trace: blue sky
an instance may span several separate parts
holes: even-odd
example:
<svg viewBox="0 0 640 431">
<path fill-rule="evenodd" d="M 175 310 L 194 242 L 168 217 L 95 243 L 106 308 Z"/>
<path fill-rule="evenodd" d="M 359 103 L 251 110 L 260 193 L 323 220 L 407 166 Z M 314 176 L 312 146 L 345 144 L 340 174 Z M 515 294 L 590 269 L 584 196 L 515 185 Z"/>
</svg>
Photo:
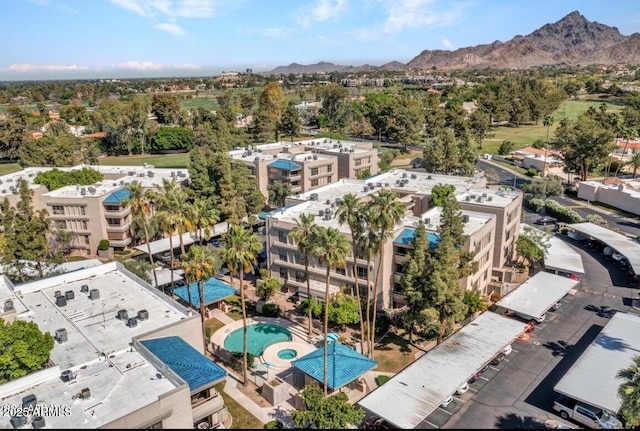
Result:
<svg viewBox="0 0 640 431">
<path fill-rule="evenodd" d="M 2 0 L 0 20 L 0 80 L 63 79 L 187 76 L 209 76 L 232 70 L 262 72 L 293 63 L 308 64 L 324 61 L 345 65 L 380 65 L 394 60 L 406 63 L 425 49 L 453 50 L 468 46 L 508 40 L 517 35 L 526 35 L 547 23 L 554 23 L 576 9 L 589 20 L 617 27 L 624 36 L 640 31 L 640 8 L 635 0 L 461 0 Z"/>
</svg>

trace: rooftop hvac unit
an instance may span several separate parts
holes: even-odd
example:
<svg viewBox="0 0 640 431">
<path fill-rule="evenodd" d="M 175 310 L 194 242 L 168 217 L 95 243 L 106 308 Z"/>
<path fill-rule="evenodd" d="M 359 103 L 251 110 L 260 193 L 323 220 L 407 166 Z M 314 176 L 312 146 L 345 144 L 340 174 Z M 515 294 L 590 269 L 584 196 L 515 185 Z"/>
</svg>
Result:
<svg viewBox="0 0 640 431">
<path fill-rule="evenodd" d="M 68 337 L 67 330 L 64 328 L 60 328 L 55 331 L 55 337 L 54 337 L 59 343 L 63 343 L 67 341 L 68 341 Z"/>
<path fill-rule="evenodd" d="M 328 209 L 327 209 L 324 214 L 324 219 L 327 220 L 331 220 L 332 214 L 332 212 Z"/>
<path fill-rule="evenodd" d="M 80 291 L 83 293 L 88 293 L 89 291 L 89 286 L 85 284 L 81 286 Z"/>
<path fill-rule="evenodd" d="M 328 205 L 332 202 L 330 201 L 332 200 L 328 199 L 324 202 Z"/>
<path fill-rule="evenodd" d="M 369 183 L 368 186 L 370 190 L 373 190 L 375 186 L 375 184 L 373 183 Z"/>
<path fill-rule="evenodd" d="M 330 205 L 331 208 L 335 208 L 336 207 L 336 203 L 334 202 L 333 201 Z"/>
<path fill-rule="evenodd" d="M 10 420 L 10 422 L 14 429 L 17 429 L 23 427 L 27 422 L 26 416 L 20 415 L 18 416 L 12 416 Z"/>
<path fill-rule="evenodd" d="M 428 180 L 431 180 L 432 178 L 431 174 L 430 176 L 429 174 L 427 177 Z"/>
<path fill-rule="evenodd" d="M 407 173 L 403 173 L 402 176 L 402 178 L 406 178 L 407 177 Z"/>
<path fill-rule="evenodd" d="M 352 148 L 350 149 L 349 150 L 350 153 L 354 153 L 356 151 Z"/>
<path fill-rule="evenodd" d="M 320 209 L 318 212 L 319 217 L 320 216 L 323 216 L 324 214 L 324 210 Z"/>
<path fill-rule="evenodd" d="M 487 199 L 487 201 L 492 201 L 493 200 L 493 196 L 488 196 Z"/>
<path fill-rule="evenodd" d="M 14 306 L 13 300 L 9 299 L 4 302 L 4 312 L 6 312 L 11 311 L 15 309 Z"/>
<path fill-rule="evenodd" d="M 378 182 L 377 184 L 376 182 L 376 187 L 380 187 L 378 188 L 382 187 L 382 183 Z"/>
<path fill-rule="evenodd" d="M 135 176 L 135 171 L 128 171 L 128 176 Z"/>
<path fill-rule="evenodd" d="M 128 314 L 126 309 L 120 309 L 122 310 L 118 310 L 117 315 L 118 319 L 121 320 L 127 320 L 128 318 Z"/>
<path fill-rule="evenodd" d="M 82 187 L 80 191 L 80 194 L 83 196 L 87 195 L 86 194 L 86 188 Z"/>
<path fill-rule="evenodd" d="M 176 176 L 175 172 L 173 171 L 170 172 L 170 177 L 173 178 Z"/>
<path fill-rule="evenodd" d="M 462 215 L 462 222 L 465 223 L 469 222 L 469 215 Z"/>
<path fill-rule="evenodd" d="M 365 192 L 369 191 L 369 189 L 368 185 L 365 184 L 363 188 L 364 193 Z"/>
<path fill-rule="evenodd" d="M 254 162 L 259 162 L 260 161 L 260 157 L 255 157 L 254 160 Z"/>
<path fill-rule="evenodd" d="M 400 187 L 404 187 L 405 183 L 402 181 L 398 183 L 397 186 Z"/>
<path fill-rule="evenodd" d="M 431 219 L 429 218 L 425 218 L 425 220 L 424 220 L 426 225 L 429 225 L 427 226 L 431 225 Z"/>
<path fill-rule="evenodd" d="M 138 177 L 145 177 L 145 174 L 142 172 L 138 174 Z"/>
<path fill-rule="evenodd" d="M 69 290 L 65 292 L 65 298 L 68 300 L 76 298 L 73 290 Z"/>
<path fill-rule="evenodd" d="M 482 193 L 482 197 L 486 198 L 487 197 L 487 193 Z"/>
<path fill-rule="evenodd" d="M 138 320 L 144 321 L 149 319 L 149 314 L 148 310 L 144 309 L 140 310 L 139 309 L 137 316 Z"/>
<path fill-rule="evenodd" d="M 61 296 L 62 296 L 62 292 L 60 290 L 56 290 L 54 293 L 54 297 L 57 298 Z"/>
<path fill-rule="evenodd" d="M 384 185 L 386 186 L 384 187 L 389 187 L 389 183 L 387 182 L 386 181 Z"/>
<path fill-rule="evenodd" d="M 128 319 L 127 324 L 130 328 L 133 328 L 137 326 L 137 319 L 136 317 L 132 317 Z"/>
<path fill-rule="evenodd" d="M 318 199 L 318 194 L 316 193 L 311 193 L 310 196 L 310 200 L 315 201 L 319 200 Z"/>
<path fill-rule="evenodd" d="M 178 177 L 186 177 L 186 174 L 184 172 L 180 171 L 177 172 Z"/>
<path fill-rule="evenodd" d="M 56 305 L 59 307 L 63 307 L 67 305 L 67 300 L 65 296 L 60 296 L 56 298 Z"/>
<path fill-rule="evenodd" d="M 98 289 L 91 289 L 89 292 L 89 299 L 94 300 L 98 299 L 100 298 L 100 294 Z"/>
<path fill-rule="evenodd" d="M 81 398 L 83 399 L 87 399 L 91 397 L 91 393 L 89 389 L 90 388 L 83 388 L 80 393 Z"/>
<path fill-rule="evenodd" d="M 75 371 L 69 370 L 63 370 L 61 374 L 61 378 L 63 382 L 67 382 L 71 381 L 75 379 L 77 375 Z"/>
<path fill-rule="evenodd" d="M 32 427 L 35 429 L 40 429 L 45 427 L 45 420 L 43 416 L 34 416 L 32 420 Z"/>
<path fill-rule="evenodd" d="M 35 394 L 29 394 L 22 398 L 22 404 L 23 408 L 26 407 L 35 407 L 37 404 L 37 398 Z"/>
<path fill-rule="evenodd" d="M 318 156 L 317 155 L 313 155 L 313 160 L 317 160 L 318 158 Z"/>
<path fill-rule="evenodd" d="M 471 196 L 467 195 L 466 197 L 465 195 L 465 201 L 469 202 L 470 200 L 471 202 Z"/>
</svg>

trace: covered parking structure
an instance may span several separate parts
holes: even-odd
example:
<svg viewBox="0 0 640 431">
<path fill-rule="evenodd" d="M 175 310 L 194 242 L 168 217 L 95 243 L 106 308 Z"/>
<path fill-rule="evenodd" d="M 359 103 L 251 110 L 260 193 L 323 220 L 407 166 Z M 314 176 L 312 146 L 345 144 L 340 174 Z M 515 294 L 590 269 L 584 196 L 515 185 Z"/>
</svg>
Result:
<svg viewBox="0 0 640 431">
<path fill-rule="evenodd" d="M 538 318 L 542 316 L 555 304 L 579 285 L 580 281 L 557 275 L 546 272 L 539 272 L 528 280 L 521 284 L 494 304 L 495 309 L 504 309 L 525 316 L 529 316 L 533 318 Z"/>
<path fill-rule="evenodd" d="M 557 274 L 563 273 L 572 274 L 577 276 L 581 276 L 585 274 L 584 264 L 581 255 L 557 236 L 549 235 L 549 246 L 544 261 L 545 270 Z"/>
<path fill-rule="evenodd" d="M 617 414 L 621 408 L 622 400 L 618 395 L 618 388 L 625 380 L 617 377 L 618 372 L 631 366 L 640 348 L 640 316 L 617 311 L 595 339 L 556 385 L 554 389 L 557 393 L 562 394 L 579 401 L 604 409 L 612 413 Z"/>
<path fill-rule="evenodd" d="M 618 252 L 624 256 L 633 272 L 636 276 L 640 276 L 640 243 L 633 239 L 624 235 L 598 225 L 588 222 L 583 223 L 571 224 L 567 227 L 583 234 L 593 239 L 600 241 Z"/>
<path fill-rule="evenodd" d="M 395 375 L 388 381 L 357 402 L 370 415 L 375 415 L 402 429 L 429 428 L 428 424 L 422 424 L 444 401 L 503 350 L 525 332 L 527 325 L 523 322 L 503 316 L 487 310 L 437 346 Z"/>
</svg>

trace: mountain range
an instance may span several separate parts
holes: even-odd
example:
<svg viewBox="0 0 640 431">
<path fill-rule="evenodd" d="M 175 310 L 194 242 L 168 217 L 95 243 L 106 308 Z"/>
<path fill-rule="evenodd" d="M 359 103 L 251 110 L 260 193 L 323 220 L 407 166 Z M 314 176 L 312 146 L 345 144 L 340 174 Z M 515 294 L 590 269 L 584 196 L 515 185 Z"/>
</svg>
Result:
<svg viewBox="0 0 640 431">
<path fill-rule="evenodd" d="M 617 28 L 588 20 L 576 10 L 555 23 L 547 24 L 525 36 L 518 35 L 506 42 L 496 41 L 492 43 L 461 48 L 453 51 L 443 50 L 425 50 L 405 64 L 395 61 L 379 66 L 364 65 L 358 66 L 345 66 L 324 62 L 308 65 L 292 64 L 275 68 L 266 74 L 277 74 L 329 72 L 352 72 L 382 70 L 423 70 L 435 68 L 442 70 L 464 69 L 505 68 L 523 69 L 542 66 L 558 65 L 577 66 L 593 65 L 640 64 L 640 33 L 635 33 L 629 36 L 622 35 Z"/>
</svg>

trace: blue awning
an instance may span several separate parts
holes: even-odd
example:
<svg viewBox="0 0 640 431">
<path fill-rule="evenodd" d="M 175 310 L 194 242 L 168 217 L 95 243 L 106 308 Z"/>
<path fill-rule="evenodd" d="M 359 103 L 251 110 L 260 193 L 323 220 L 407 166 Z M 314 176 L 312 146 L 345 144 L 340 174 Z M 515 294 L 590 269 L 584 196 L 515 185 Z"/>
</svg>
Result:
<svg viewBox="0 0 640 431">
<path fill-rule="evenodd" d="M 377 366 L 377 362 L 336 341 L 328 343 L 328 358 L 327 385 L 332 389 L 337 389 L 351 382 L 361 376 L 361 375 Z M 291 364 L 319 382 L 324 383 L 324 347 L 321 347 L 299 359 L 292 361 Z"/>
<path fill-rule="evenodd" d="M 227 372 L 210 359 L 199 352 L 181 338 L 177 336 L 172 336 L 161 338 L 141 341 L 142 345 L 167 366 L 189 384 L 190 391 L 194 392 L 216 384 L 227 376 Z"/>
<path fill-rule="evenodd" d="M 119 204 L 126 199 L 130 197 L 130 192 L 126 189 L 120 189 L 111 193 L 108 197 L 103 200 L 104 203 L 113 204 Z"/>
<path fill-rule="evenodd" d="M 415 235 L 416 229 L 406 228 L 395 238 L 394 242 L 399 243 L 406 245 L 410 245 Z M 437 245 L 440 241 L 440 237 L 437 233 L 428 231 L 426 233 L 429 244 L 429 248 L 433 250 Z"/>
<path fill-rule="evenodd" d="M 274 168 L 288 171 L 297 170 L 301 169 L 301 165 L 298 164 L 291 161 L 282 159 L 278 159 L 269 164 L 268 166 Z"/>
<path fill-rule="evenodd" d="M 227 283 L 214 277 L 213 277 L 205 282 L 204 289 L 204 300 L 205 306 L 224 299 L 237 293 L 236 289 L 232 287 Z M 187 286 L 176 287 L 173 292 L 188 304 L 189 302 L 189 292 L 191 296 L 191 304 L 195 307 L 200 307 L 200 300 L 199 291 L 197 283 L 191 283 L 188 287 L 189 291 L 187 291 Z"/>
</svg>

